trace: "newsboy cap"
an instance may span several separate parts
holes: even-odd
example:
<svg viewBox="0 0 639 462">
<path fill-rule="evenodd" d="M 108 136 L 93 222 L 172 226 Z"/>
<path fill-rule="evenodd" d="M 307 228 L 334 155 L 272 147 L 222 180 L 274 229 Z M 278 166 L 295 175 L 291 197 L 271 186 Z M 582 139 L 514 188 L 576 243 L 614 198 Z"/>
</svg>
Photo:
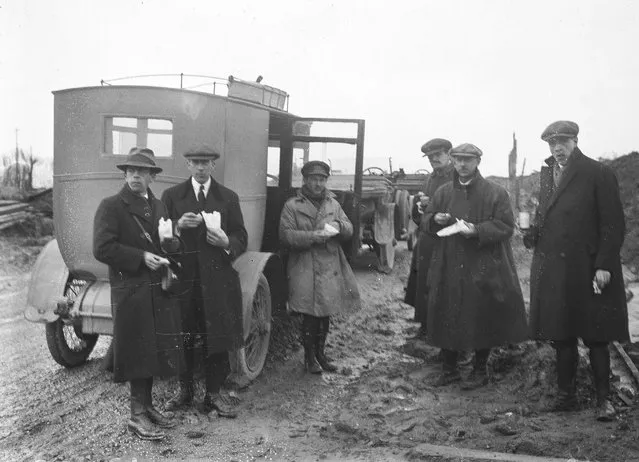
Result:
<svg viewBox="0 0 639 462">
<path fill-rule="evenodd" d="M 183 155 L 186 159 L 191 160 L 215 160 L 221 157 L 221 156 L 217 151 L 213 150 L 210 146 L 206 145 L 196 145 L 188 149 Z"/>
<path fill-rule="evenodd" d="M 441 152 L 448 152 L 452 147 L 452 143 L 448 140 L 440 138 L 435 138 L 428 141 L 421 147 L 421 151 L 424 153 L 424 157 L 431 155 L 438 154 Z"/>
<path fill-rule="evenodd" d="M 304 177 L 311 175 L 321 175 L 326 177 L 330 176 L 330 166 L 324 162 L 316 160 L 312 160 L 303 165 L 301 172 Z"/>
<path fill-rule="evenodd" d="M 130 149 L 125 162 L 116 165 L 117 168 L 126 172 L 126 167 L 133 167 L 148 168 L 153 173 L 158 173 L 162 172 L 162 168 L 158 167 L 155 162 L 155 157 L 154 153 L 151 149 L 147 148 L 134 147 Z"/>
<path fill-rule="evenodd" d="M 569 121 L 556 121 L 548 126 L 541 135 L 541 139 L 546 142 L 553 138 L 560 137 L 569 138 L 576 137 L 579 132 L 579 126 L 575 122 Z"/>
<path fill-rule="evenodd" d="M 472 144 L 468 143 L 463 143 L 451 149 L 449 153 L 452 156 L 470 156 L 481 157 L 483 153 L 478 147 Z"/>
</svg>

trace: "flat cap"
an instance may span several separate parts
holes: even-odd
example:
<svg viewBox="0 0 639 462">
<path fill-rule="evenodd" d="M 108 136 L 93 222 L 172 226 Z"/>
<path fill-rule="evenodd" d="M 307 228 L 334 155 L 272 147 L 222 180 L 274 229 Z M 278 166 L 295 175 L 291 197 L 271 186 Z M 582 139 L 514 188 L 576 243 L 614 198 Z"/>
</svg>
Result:
<svg viewBox="0 0 639 462">
<path fill-rule="evenodd" d="M 556 121 L 548 126 L 541 135 L 541 139 L 544 141 L 548 141 L 553 138 L 560 137 L 569 138 L 576 137 L 579 132 L 579 126 L 575 122 L 569 121 Z"/>
<path fill-rule="evenodd" d="M 206 145 L 196 145 L 188 149 L 183 155 L 186 159 L 195 160 L 215 160 L 221 157 L 221 156 L 217 151 L 213 150 L 210 146 Z"/>
<path fill-rule="evenodd" d="M 148 168 L 152 173 L 158 173 L 162 172 L 162 168 L 158 167 L 155 162 L 155 156 L 153 151 L 149 148 L 133 147 L 130 150 L 125 161 L 122 163 L 116 165 L 117 168 L 125 172 L 128 167 Z"/>
<path fill-rule="evenodd" d="M 435 138 L 426 142 L 421 148 L 421 150 L 424 154 L 424 156 L 427 156 L 440 153 L 441 152 L 448 152 L 452 147 L 452 143 L 448 140 L 440 138 Z"/>
<path fill-rule="evenodd" d="M 330 176 L 330 166 L 324 162 L 316 160 L 312 160 L 303 165 L 301 172 L 304 177 L 311 175 L 321 175 L 326 177 Z"/>
<path fill-rule="evenodd" d="M 472 144 L 468 143 L 463 143 L 451 149 L 450 154 L 452 156 L 471 156 L 480 157 L 484 154 L 478 147 Z"/>
</svg>

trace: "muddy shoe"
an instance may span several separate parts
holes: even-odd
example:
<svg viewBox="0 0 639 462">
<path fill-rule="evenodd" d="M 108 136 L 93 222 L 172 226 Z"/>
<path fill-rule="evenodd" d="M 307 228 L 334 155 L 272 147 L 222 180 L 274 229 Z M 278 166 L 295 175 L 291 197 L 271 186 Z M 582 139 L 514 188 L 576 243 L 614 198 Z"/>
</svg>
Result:
<svg viewBox="0 0 639 462">
<path fill-rule="evenodd" d="M 137 415 L 130 418 L 127 425 L 129 430 L 139 438 L 143 440 L 160 440 L 165 438 L 165 433 L 156 429 L 146 415 Z"/>
<path fill-rule="evenodd" d="M 167 416 L 161 413 L 156 409 L 152 407 L 146 409 L 146 415 L 152 423 L 156 424 L 158 427 L 165 428 L 171 428 L 176 427 L 177 423 L 174 419 Z"/>
<path fill-rule="evenodd" d="M 203 403 L 205 411 L 208 415 L 209 412 L 216 411 L 218 416 L 228 418 L 233 418 L 237 417 L 238 413 L 237 409 L 232 400 L 225 396 L 220 394 L 215 394 L 215 395 L 207 393 L 204 398 L 204 402 Z"/>
<path fill-rule="evenodd" d="M 462 380 L 461 376 L 458 370 L 453 370 L 455 371 L 450 371 L 442 372 L 438 378 L 437 378 L 433 384 L 434 387 L 441 387 L 449 385 L 458 382 Z"/>
<path fill-rule="evenodd" d="M 596 412 L 596 420 L 603 422 L 609 422 L 614 420 L 616 416 L 616 412 L 613 406 L 609 400 L 607 398 L 598 404 Z"/>
</svg>

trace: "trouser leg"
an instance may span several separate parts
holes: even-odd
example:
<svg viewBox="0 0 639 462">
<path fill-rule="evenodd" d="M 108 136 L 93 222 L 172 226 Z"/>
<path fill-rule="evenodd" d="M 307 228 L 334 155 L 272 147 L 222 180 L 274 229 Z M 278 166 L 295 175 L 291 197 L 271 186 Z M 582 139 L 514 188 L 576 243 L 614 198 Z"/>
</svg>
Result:
<svg viewBox="0 0 639 462">
<path fill-rule="evenodd" d="M 557 368 L 557 384 L 560 393 L 566 396 L 574 397 L 576 393 L 576 375 L 578 363 L 578 358 L 577 339 L 566 340 L 553 342 L 553 346 L 556 352 Z"/>
<path fill-rule="evenodd" d="M 219 393 L 221 388 L 225 381 L 230 371 L 230 366 L 228 354 L 227 352 L 221 352 L 217 353 L 213 353 L 207 357 L 205 367 L 206 367 L 205 376 L 206 394 L 215 394 Z"/>
<path fill-rule="evenodd" d="M 322 369 L 316 358 L 316 341 L 319 330 L 319 326 L 320 322 L 318 317 L 306 314 L 303 314 L 302 329 L 302 340 L 304 348 L 305 358 L 305 367 L 307 371 L 316 374 L 321 373 Z"/>
<path fill-rule="evenodd" d="M 597 402 L 600 403 L 609 398 L 610 390 L 610 356 L 607 342 L 585 342 L 589 349 L 589 355 L 590 361 L 597 397 Z"/>
<path fill-rule="evenodd" d="M 325 353 L 326 342 L 330 326 L 330 321 L 329 317 L 322 317 L 318 319 L 319 325 L 318 333 L 316 339 L 316 347 L 315 356 L 322 369 L 329 372 L 335 372 L 338 368 L 333 364 L 331 363 Z"/>
</svg>

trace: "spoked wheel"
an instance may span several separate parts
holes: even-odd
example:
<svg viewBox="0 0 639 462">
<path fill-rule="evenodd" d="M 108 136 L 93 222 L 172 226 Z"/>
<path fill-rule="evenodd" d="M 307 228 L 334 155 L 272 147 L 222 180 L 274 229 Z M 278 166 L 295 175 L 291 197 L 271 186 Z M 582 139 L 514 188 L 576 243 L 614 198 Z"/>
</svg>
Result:
<svg viewBox="0 0 639 462">
<path fill-rule="evenodd" d="M 241 386 L 245 386 L 259 376 L 264 365 L 268 350 L 270 340 L 272 307 L 270 287 L 268 281 L 264 275 L 260 274 L 250 313 L 250 325 L 248 333 L 245 333 L 245 344 L 243 348 L 230 353 L 230 358 L 233 365 L 234 376 L 232 380 Z"/>
<path fill-rule="evenodd" d="M 92 351 L 98 339 L 98 334 L 83 334 L 79 326 L 76 326 L 69 321 L 60 318 L 52 323 L 46 323 L 46 337 L 49 350 L 54 360 L 59 364 L 65 367 L 70 368 L 76 367 L 84 363 Z M 65 289 L 64 296 L 71 300 L 75 300 L 83 291 L 88 281 L 76 279 L 70 277 Z"/>
</svg>

